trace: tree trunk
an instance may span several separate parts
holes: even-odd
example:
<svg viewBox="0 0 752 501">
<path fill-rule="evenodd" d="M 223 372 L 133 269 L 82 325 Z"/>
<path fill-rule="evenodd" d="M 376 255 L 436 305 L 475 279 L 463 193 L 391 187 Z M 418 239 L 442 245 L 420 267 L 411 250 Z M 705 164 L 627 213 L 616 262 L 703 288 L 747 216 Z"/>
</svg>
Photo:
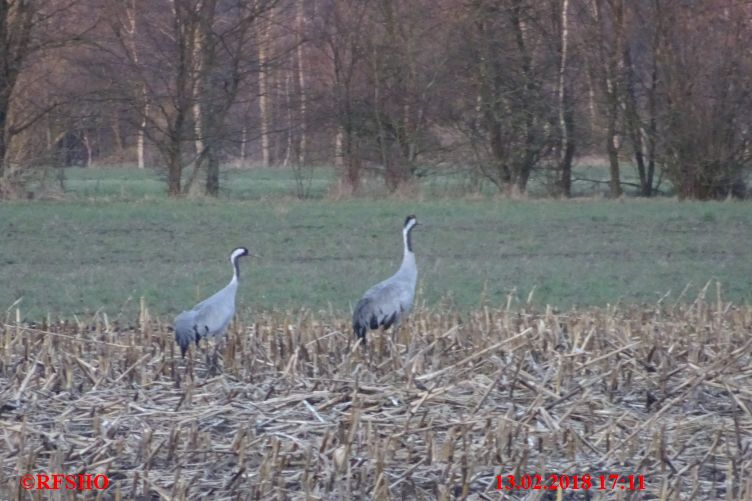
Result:
<svg viewBox="0 0 752 501">
<path fill-rule="evenodd" d="M 615 112 L 609 119 L 609 123 L 607 131 L 606 146 L 609 161 L 610 183 L 609 181 L 610 191 L 610 196 L 613 198 L 617 198 L 623 194 L 620 181 L 620 169 L 618 155 L 618 150 L 615 143 L 616 139 L 615 126 L 615 116 L 616 112 Z"/>
<path fill-rule="evenodd" d="M 561 132 L 559 172 L 560 176 L 559 181 L 561 193 L 564 197 L 571 197 L 571 183 L 572 163 L 575 151 L 574 132 L 573 106 L 570 89 L 569 80 L 567 76 L 569 20 L 568 14 L 569 0 L 563 0 L 561 7 L 561 25 L 559 87 L 559 123 Z"/>
<path fill-rule="evenodd" d="M 203 155 L 205 146 L 203 136 L 204 132 L 203 121 L 203 104 L 202 100 L 204 96 L 204 76 L 203 72 L 204 68 L 203 61 L 204 56 L 203 51 L 203 35 L 199 32 L 195 37 L 193 60 L 195 64 L 193 82 L 193 102 L 192 111 L 194 124 L 195 142 L 195 150 L 196 160 L 194 163 L 197 169 L 199 165 L 199 157 Z"/>
<path fill-rule="evenodd" d="M 653 37 L 652 46 L 652 63 L 650 85 L 648 96 L 647 110 L 648 114 L 647 141 L 647 154 L 648 160 L 645 187 L 647 191 L 643 191 L 642 196 L 653 196 L 653 188 L 655 168 L 655 160 L 657 141 L 657 103 L 658 81 L 658 71 L 659 59 L 661 56 L 661 37 L 663 34 L 663 19 L 661 6 L 659 0 L 655 0 L 655 16 L 657 20 Z"/>
<path fill-rule="evenodd" d="M 270 166 L 270 153 L 269 128 L 270 115 L 269 111 L 268 76 L 267 57 L 268 49 L 267 45 L 270 40 L 270 29 L 271 19 L 261 19 L 260 38 L 258 52 L 259 68 L 259 93 L 260 129 L 262 153 L 262 165 L 266 167 Z M 271 10 L 268 16 L 272 16 Z"/>
<path fill-rule="evenodd" d="M 570 136 L 565 143 L 564 148 L 564 153 L 559 166 L 561 174 L 560 182 L 561 186 L 561 192 L 564 197 L 571 197 L 572 169 L 572 165 L 576 148 L 576 145 Z M 566 114 L 570 117 L 567 119 L 573 128 L 573 120 L 571 117 L 571 112 Z"/>
<path fill-rule="evenodd" d="M 620 169 L 618 155 L 618 149 L 616 144 L 617 138 L 616 126 L 617 126 L 619 107 L 619 101 L 615 82 L 610 81 L 608 76 L 604 77 L 604 86 L 608 103 L 607 116 L 606 149 L 608 155 L 610 179 L 609 184 L 611 198 L 619 198 L 622 194 L 622 190 L 620 180 Z"/>
<path fill-rule="evenodd" d="M 353 132 L 352 113 L 349 91 L 346 96 L 345 107 L 345 124 L 343 128 L 343 158 L 346 170 L 346 180 L 353 192 L 357 191 L 360 185 L 360 165 Z"/>
<path fill-rule="evenodd" d="M 590 64 L 586 63 L 588 71 L 587 72 L 588 78 L 586 79 L 587 85 L 588 103 L 588 107 L 590 130 L 592 131 L 597 121 L 598 114 L 596 108 L 596 92 L 595 73 Z"/>
<path fill-rule="evenodd" d="M 622 58 L 623 36 L 623 7 L 622 0 L 614 0 L 612 5 L 615 39 L 613 47 L 607 44 L 604 29 L 600 1 L 593 1 L 593 12 L 595 21 L 598 25 L 599 50 L 598 50 L 600 73 L 600 83 L 605 100 L 606 130 L 605 144 L 609 162 L 610 185 L 610 196 L 616 198 L 622 195 L 618 154 L 617 141 L 617 127 L 619 111 L 619 96 L 621 84 L 619 76 L 619 62 Z"/>
<path fill-rule="evenodd" d="M 477 78 L 479 90 L 476 100 L 476 121 L 478 130 L 484 130 L 491 154 L 490 161 L 492 165 L 490 175 L 486 172 L 486 168 L 481 164 L 480 169 L 501 192 L 508 189 L 513 180 L 512 173 L 507 163 L 507 155 L 506 144 L 503 138 L 503 129 L 502 114 L 503 100 L 499 93 L 500 81 L 499 77 L 500 71 L 498 58 L 493 57 L 496 48 L 494 43 L 489 38 L 492 34 L 485 21 L 488 13 L 480 7 L 477 13 L 476 29 L 481 35 L 482 42 L 477 56 L 478 68 Z"/>
<path fill-rule="evenodd" d="M 87 152 L 87 156 L 86 167 L 89 168 L 92 166 L 93 156 L 92 146 L 87 132 L 83 130 L 82 137 L 82 142 Z"/>
<path fill-rule="evenodd" d="M 297 161 L 300 166 L 306 163 L 307 136 L 306 115 L 307 110 L 306 79 L 305 72 L 303 46 L 303 36 L 305 25 L 304 0 L 299 0 L 296 18 L 296 23 L 298 32 L 297 49 L 297 68 L 299 92 L 299 125 L 300 133 L 299 137 Z"/>
<path fill-rule="evenodd" d="M 293 153 L 293 141 L 294 121 L 291 96 L 292 91 L 291 78 L 288 73 L 285 79 L 285 104 L 287 119 L 287 138 L 285 152 L 282 163 L 283 167 L 287 167 L 290 163 L 290 160 Z"/>
<path fill-rule="evenodd" d="M 137 132 L 137 164 L 139 169 L 145 169 L 145 134 L 147 123 L 147 119 L 149 111 L 149 104 L 145 100 L 143 108 L 143 114 L 141 122 Z"/>
<path fill-rule="evenodd" d="M 174 12 L 175 32 L 180 34 L 181 42 L 179 49 L 174 80 L 176 89 L 174 98 L 175 112 L 173 119 L 168 121 L 166 134 L 167 138 L 159 147 L 167 163 L 168 175 L 168 196 L 175 197 L 181 195 L 182 161 L 182 144 L 187 138 L 186 130 L 188 119 L 188 115 L 191 111 L 191 103 L 193 91 L 192 73 L 193 69 L 193 31 L 183 24 L 185 13 L 175 7 Z M 177 2 L 173 1 L 173 5 L 178 6 Z"/>
<path fill-rule="evenodd" d="M 530 173 L 530 169 L 524 167 L 519 173 L 517 178 L 516 187 L 519 194 L 524 194 L 526 191 L 526 187 L 529 180 Z"/>
<path fill-rule="evenodd" d="M 173 141 L 169 148 L 169 151 L 167 157 L 168 181 L 168 195 L 175 198 L 181 194 L 181 186 L 182 164 L 180 152 L 180 143 Z"/>
<path fill-rule="evenodd" d="M 219 161 L 215 152 L 215 148 L 208 146 L 206 152 L 207 177 L 206 180 L 206 193 L 211 196 L 218 196 L 220 187 L 219 176 Z"/>
<path fill-rule="evenodd" d="M 372 56 L 373 99 L 373 104 L 372 108 L 374 121 L 376 125 L 376 140 L 379 150 L 382 166 L 384 170 L 384 180 L 387 187 L 390 192 L 395 191 L 399 184 L 399 177 L 394 171 L 389 149 L 390 144 L 382 118 L 381 99 L 381 83 L 382 67 L 379 53 L 374 48 Z"/>
<path fill-rule="evenodd" d="M 32 27 L 36 24 L 33 20 L 34 12 L 38 7 L 34 2 L 16 2 L 14 8 L 10 8 L 14 3 L 6 0 L 0 3 L 0 62 L 0 123 L 0 198 L 9 195 L 15 195 L 19 187 L 15 186 L 8 168 L 8 147 L 11 142 L 13 133 L 9 119 L 13 93 L 15 88 L 22 65 L 32 52 L 30 48 Z"/>
<path fill-rule="evenodd" d="M 346 173 L 346 179 L 353 192 L 357 192 L 360 185 L 360 161 L 357 155 L 356 149 L 352 135 L 353 134 L 346 134 L 345 139 L 345 160 L 347 172 Z"/>
<path fill-rule="evenodd" d="M 526 26 L 522 16 L 522 4 L 520 0 L 515 0 L 512 12 L 512 22 L 515 33 L 516 46 L 522 60 L 521 66 L 524 83 L 524 93 L 523 97 L 525 108 L 534 106 L 533 99 L 532 59 L 526 39 Z M 534 131 L 535 121 L 533 112 L 527 112 L 523 119 L 525 134 L 525 151 L 522 161 L 515 166 L 512 173 L 515 179 L 516 188 L 522 193 L 526 192 L 526 187 L 533 164 L 535 135 Z"/>
<path fill-rule="evenodd" d="M 0 183 L 7 177 L 7 150 L 6 131 L 8 127 L 7 120 L 7 115 L 9 103 L 7 99 L 0 99 Z M 0 198 L 2 198 L 2 186 L 0 186 Z"/>
<path fill-rule="evenodd" d="M 124 146 L 120 124 L 119 117 L 116 116 L 112 118 L 111 127 L 115 144 L 115 149 L 118 161 L 122 161 Z"/>
<path fill-rule="evenodd" d="M 630 48 L 627 46 L 624 51 L 623 61 L 626 74 L 624 94 L 626 119 L 626 123 L 630 140 L 632 146 L 640 184 L 640 193 L 644 196 L 650 196 L 651 192 L 651 186 L 647 184 L 647 174 L 644 160 L 643 145 L 640 119 L 634 81 L 634 70 L 632 62 Z"/>
<path fill-rule="evenodd" d="M 137 130 L 137 166 L 140 170 L 145 168 L 145 133 L 148 120 L 149 109 L 148 96 L 146 86 L 142 84 L 141 89 L 141 97 L 143 102 L 143 106 L 141 110 L 141 121 Z M 125 13 L 129 23 L 124 25 L 125 30 L 128 34 L 127 44 L 130 50 L 133 63 L 139 65 L 139 55 L 136 44 L 137 28 L 137 23 L 136 0 L 131 0 L 130 4 L 125 5 Z"/>
<path fill-rule="evenodd" d="M 247 137 L 247 127 L 244 122 L 242 126 L 241 132 L 240 155 L 240 166 L 244 168 L 246 164 L 245 160 L 246 160 Z"/>
<path fill-rule="evenodd" d="M 334 148 L 334 162 L 336 167 L 342 167 L 344 164 L 344 154 L 343 143 L 344 133 L 341 127 L 338 127 L 335 137 Z"/>
<path fill-rule="evenodd" d="M 192 110 L 194 122 L 194 129 L 195 139 L 194 144 L 195 148 L 196 162 L 197 164 L 198 157 L 202 155 L 205 147 L 203 138 L 202 115 L 203 117 L 202 105 L 200 101 L 196 100 L 192 106 Z"/>
<path fill-rule="evenodd" d="M 649 191 L 645 191 L 641 194 L 648 197 L 653 195 L 653 189 L 655 166 L 657 124 L 656 109 L 657 63 L 653 70 L 651 78 L 652 82 L 648 102 L 648 107 L 649 121 L 647 135 L 647 149 L 648 161 L 645 188 Z"/>
<path fill-rule="evenodd" d="M 490 144 L 492 153 L 496 163 L 495 168 L 497 172 L 497 182 L 500 181 L 497 185 L 500 189 L 504 189 L 505 185 L 509 185 L 513 180 L 511 171 L 505 161 L 506 153 L 504 149 L 504 143 L 502 137 L 501 122 L 491 117 L 489 125 Z"/>
</svg>

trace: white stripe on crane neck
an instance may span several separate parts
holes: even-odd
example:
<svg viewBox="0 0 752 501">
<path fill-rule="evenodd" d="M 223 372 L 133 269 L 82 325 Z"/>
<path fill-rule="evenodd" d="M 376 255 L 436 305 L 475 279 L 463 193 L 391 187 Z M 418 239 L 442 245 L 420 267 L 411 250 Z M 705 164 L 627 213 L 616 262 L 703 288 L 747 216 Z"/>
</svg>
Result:
<svg viewBox="0 0 752 501">
<path fill-rule="evenodd" d="M 230 257 L 231 264 L 233 265 L 233 278 L 231 279 L 231 283 L 238 281 L 239 277 L 239 265 L 237 261 L 239 257 L 247 254 L 247 250 L 241 247 L 234 250 Z"/>
<path fill-rule="evenodd" d="M 414 227 L 416 223 L 416 220 L 411 220 L 409 224 L 404 227 L 403 232 L 403 241 L 405 254 L 413 253 L 412 248 L 411 236 L 410 232 Z"/>
<path fill-rule="evenodd" d="M 240 247 L 241 248 L 236 248 L 232 253 L 230 257 L 230 261 L 234 263 L 237 258 L 245 254 L 248 251 L 244 248 Z"/>
</svg>

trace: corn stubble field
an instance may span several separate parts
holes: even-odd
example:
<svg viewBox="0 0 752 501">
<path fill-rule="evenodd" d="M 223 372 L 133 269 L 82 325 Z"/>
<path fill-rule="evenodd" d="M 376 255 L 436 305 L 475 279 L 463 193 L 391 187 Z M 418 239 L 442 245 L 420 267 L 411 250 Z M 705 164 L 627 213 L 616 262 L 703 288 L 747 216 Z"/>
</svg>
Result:
<svg viewBox="0 0 752 501">
<path fill-rule="evenodd" d="M 213 359 L 213 345 L 204 345 L 182 360 L 167 327 L 143 311 L 140 325 L 124 329 L 99 316 L 86 325 L 19 325 L 6 321 L 2 330 L 0 358 L 0 499 L 41 499 L 50 493 L 20 491 L 17 472 L 106 473 L 112 484 L 106 493 L 57 493 L 60 499 L 330 499 L 750 499 L 752 491 L 752 308 L 725 303 L 715 291 L 688 304 L 556 311 L 481 307 L 468 314 L 418 308 L 393 340 L 390 334 L 371 335 L 368 356 L 353 344 L 347 318 L 307 312 L 255 316 L 252 323 L 237 322 Z M 522 491 L 506 494 L 496 491 L 496 474 L 645 475 L 646 491 Z"/>
</svg>

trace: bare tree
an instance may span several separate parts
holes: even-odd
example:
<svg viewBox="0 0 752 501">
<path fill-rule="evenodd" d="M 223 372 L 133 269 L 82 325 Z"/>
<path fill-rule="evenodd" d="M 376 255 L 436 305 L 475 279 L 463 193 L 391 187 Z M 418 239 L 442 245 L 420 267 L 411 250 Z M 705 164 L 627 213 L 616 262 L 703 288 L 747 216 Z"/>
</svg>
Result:
<svg viewBox="0 0 752 501">
<path fill-rule="evenodd" d="M 475 34 L 466 38 L 466 57 L 471 63 L 467 88 L 472 91 L 465 95 L 462 106 L 463 126 L 479 155 L 479 168 L 482 174 L 503 191 L 525 192 L 531 174 L 551 152 L 556 145 L 558 135 L 551 133 L 551 125 L 555 123 L 556 111 L 559 107 L 555 100 L 557 86 L 545 84 L 557 80 L 551 51 L 540 49 L 549 35 L 535 19 L 549 6 L 521 0 L 509 0 L 505 2 L 476 1 L 467 19 L 475 28 L 471 31 L 467 28 L 462 32 Z"/>
<path fill-rule="evenodd" d="M 129 52 L 129 57 L 136 65 L 140 64 L 140 58 L 139 53 L 141 49 L 138 43 L 139 34 L 138 17 L 138 12 L 147 6 L 138 0 L 130 0 L 119 4 L 122 10 L 115 11 L 117 15 L 112 19 L 112 22 L 120 23 L 124 38 L 123 49 Z M 140 170 L 145 168 L 145 137 L 147 122 L 146 118 L 149 114 L 149 98 L 146 85 L 142 85 L 141 92 L 141 103 L 143 108 L 139 114 L 141 117 L 141 121 L 137 126 L 137 137 L 136 141 L 137 145 L 137 165 Z"/>
<path fill-rule="evenodd" d="M 362 43 L 362 28 L 365 24 L 368 3 L 354 0 L 330 0 L 320 3 L 315 21 L 318 35 L 314 41 L 316 47 L 327 61 L 329 69 L 329 87 L 326 98 L 331 105 L 335 135 L 335 158 L 339 159 L 342 166 L 341 178 L 351 190 L 357 191 L 361 180 L 360 133 L 363 127 L 363 111 L 358 100 L 358 94 L 363 85 L 361 62 L 365 49 Z M 319 117 L 325 119 L 327 114 L 323 112 Z"/>
<path fill-rule="evenodd" d="M 158 7 L 151 3 L 148 11 L 134 9 L 135 20 L 129 21 L 130 25 L 139 22 L 142 48 L 135 47 L 117 16 L 111 16 L 110 29 L 111 38 L 101 43 L 100 64 L 89 69 L 102 81 L 103 95 L 127 105 L 134 128 L 143 132 L 156 147 L 166 164 L 168 192 L 173 197 L 188 190 L 205 166 L 206 173 L 206 194 L 215 195 L 219 192 L 219 165 L 223 143 L 228 132 L 226 119 L 237 99 L 241 85 L 253 71 L 255 59 L 252 30 L 261 24 L 258 19 L 275 5 L 275 0 L 249 2 L 241 0 L 172 0 Z M 120 2 L 112 0 L 108 7 L 116 13 L 123 9 Z M 194 165 L 188 181 L 183 180 L 184 167 Z M 113 79 L 111 74 L 129 74 L 127 79 Z"/>
<path fill-rule="evenodd" d="M 274 17 L 274 10 L 270 9 L 268 16 L 264 19 L 260 20 L 259 25 L 258 59 L 259 63 L 259 96 L 260 124 L 262 148 L 262 166 L 267 167 L 271 164 L 270 143 L 270 125 L 271 117 L 269 105 L 270 93 L 269 82 L 269 73 L 271 66 L 269 63 L 269 56 L 271 40 L 271 27 Z"/>
<path fill-rule="evenodd" d="M 418 1 L 381 0 L 372 4 L 374 8 L 369 13 L 369 36 L 363 37 L 366 45 L 366 75 L 368 85 L 373 91 L 363 99 L 369 104 L 378 154 L 387 186 L 391 191 L 417 174 L 417 160 L 427 149 L 431 141 L 430 105 L 435 96 L 437 79 L 444 66 L 446 56 L 436 49 L 436 34 L 445 22 L 440 16 L 444 11 L 444 2 L 423 3 Z"/>
<path fill-rule="evenodd" d="M 590 0 L 588 28 L 582 32 L 593 45 L 588 54 L 588 66 L 591 78 L 597 85 L 601 99 L 599 109 L 605 123 L 604 142 L 609 164 L 610 181 L 609 186 L 611 197 L 620 197 L 622 192 L 619 157 L 619 148 L 621 143 L 619 131 L 620 115 L 620 102 L 623 83 L 623 75 L 624 19 L 624 0 Z"/>
<path fill-rule="evenodd" d="M 194 102 L 194 89 L 196 85 L 197 49 L 201 11 L 201 0 L 177 0 L 135 8 L 128 12 L 122 12 L 123 3 L 113 0 L 106 5 L 111 13 L 109 30 L 102 34 L 101 53 L 97 55 L 99 64 L 86 66 L 101 83 L 103 98 L 116 100 L 128 107 L 130 119 L 134 128 L 141 132 L 154 144 L 164 160 L 167 173 L 168 195 L 176 196 L 182 193 L 182 178 L 186 143 L 196 136 L 190 125 Z M 134 42 L 129 33 L 128 24 L 140 26 L 138 41 L 143 47 L 134 49 Z M 121 21 L 123 16 L 131 15 L 133 20 L 126 24 Z M 113 75 L 129 75 L 126 79 L 113 78 Z"/>
<path fill-rule="evenodd" d="M 78 10 L 80 2 L 76 0 L 43 1 L 39 0 L 14 1 L 0 0 L 0 198 L 15 196 L 23 186 L 24 176 L 19 164 L 12 161 L 11 152 L 15 139 L 35 125 L 62 101 L 65 97 L 57 96 L 46 102 L 40 102 L 18 86 L 24 80 L 24 73 L 36 63 L 50 63 L 46 56 L 79 40 L 94 24 L 96 20 Z"/>
<path fill-rule="evenodd" d="M 306 73 L 304 36 L 306 28 L 305 17 L 305 0 L 298 0 L 296 12 L 296 62 L 297 80 L 299 88 L 299 127 L 300 131 L 297 152 L 297 161 L 298 165 L 305 165 L 307 160 L 306 150 L 308 141 L 307 130 L 307 118 L 306 114 L 307 106 Z"/>
<path fill-rule="evenodd" d="M 666 111 L 661 117 L 659 128 L 665 144 L 664 158 L 666 175 L 673 183 L 680 197 L 685 198 L 705 199 L 745 195 L 745 176 L 752 164 L 752 145 L 750 135 L 752 120 L 749 111 L 752 107 L 752 56 L 747 48 L 752 45 L 752 33 L 748 21 L 752 12 L 752 6 L 744 2 L 718 2 L 717 8 L 707 9 L 696 4 L 677 2 L 664 6 L 672 9 L 664 14 L 673 21 L 664 24 L 662 32 L 663 43 L 659 57 Z"/>
<path fill-rule="evenodd" d="M 141 169 L 147 165 L 147 144 L 162 160 L 170 196 L 203 186 L 210 196 L 220 191 L 220 164 L 230 157 L 260 158 L 265 165 L 291 166 L 300 180 L 305 165 L 334 161 L 344 185 L 355 192 L 366 172 L 381 176 L 390 190 L 429 171 L 471 165 L 473 179 L 488 179 L 504 192 L 526 192 L 531 177 L 543 173 L 554 193 L 571 197 L 575 153 L 607 159 L 610 195 L 619 197 L 624 186 L 634 185 L 642 196 L 652 196 L 665 178 L 682 197 L 709 198 L 743 193 L 751 165 L 749 140 L 752 75 L 750 4 L 737 0 L 710 0 L 704 4 L 680 0 L 466 0 L 157 0 L 0 0 L 0 197 L 19 192 L 31 161 L 54 157 L 59 165 L 92 165 L 132 156 Z M 622 169 L 633 163 L 639 183 L 622 183 Z"/>
<path fill-rule="evenodd" d="M 247 64 L 253 60 L 254 51 L 250 48 L 253 36 L 253 30 L 264 15 L 269 15 L 275 7 L 276 0 L 250 2 L 235 1 L 223 8 L 217 16 L 217 5 L 212 6 L 212 13 L 207 11 L 202 17 L 201 29 L 202 33 L 200 39 L 205 41 L 201 44 L 202 63 L 199 75 L 199 85 L 202 91 L 198 100 L 205 111 L 202 115 L 202 124 L 204 148 L 199 158 L 205 158 L 207 167 L 206 190 L 207 194 L 215 196 L 219 193 L 219 162 L 222 145 L 228 134 L 228 126 L 227 119 L 231 109 L 237 100 L 240 87 L 255 67 Z M 208 9 L 209 3 L 203 8 Z"/>
<path fill-rule="evenodd" d="M 574 106 L 572 91 L 572 78 L 570 66 L 569 48 L 570 44 L 570 18 L 569 14 L 570 0 L 561 0 L 557 10 L 560 14 L 558 27 L 560 32 L 558 49 L 559 55 L 558 101 L 559 113 L 558 119 L 560 131 L 559 158 L 558 170 L 559 174 L 559 185 L 562 196 L 571 197 L 572 167 L 575 151 L 575 135 Z"/>
<path fill-rule="evenodd" d="M 623 72 L 622 99 L 623 117 L 625 134 L 632 148 L 634 163 L 638 175 L 640 195 L 648 197 L 652 196 L 654 191 L 657 156 L 657 133 L 659 97 L 660 90 L 658 86 L 659 56 L 664 28 L 663 2 L 659 0 L 644 0 L 625 4 L 624 14 L 625 36 L 622 57 Z"/>
</svg>

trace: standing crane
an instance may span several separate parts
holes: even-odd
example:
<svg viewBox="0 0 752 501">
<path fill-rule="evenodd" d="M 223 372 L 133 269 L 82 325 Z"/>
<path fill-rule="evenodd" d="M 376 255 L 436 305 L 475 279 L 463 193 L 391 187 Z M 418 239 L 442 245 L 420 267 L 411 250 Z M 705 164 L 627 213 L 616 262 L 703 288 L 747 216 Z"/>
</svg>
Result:
<svg viewBox="0 0 752 501">
<path fill-rule="evenodd" d="M 415 215 L 411 215 L 406 218 L 402 231 L 404 247 L 403 261 L 398 271 L 392 276 L 368 289 L 355 307 L 352 324 L 355 335 L 366 344 L 366 333 L 369 329 L 374 330 L 381 327 L 385 330 L 389 329 L 393 324 L 399 325 L 400 321 L 410 312 L 413 303 L 417 279 L 417 268 L 414 254 L 412 249 L 411 232 L 418 223 Z"/>
<path fill-rule="evenodd" d="M 201 338 L 223 335 L 234 316 L 235 310 L 235 299 L 238 286 L 239 274 L 239 266 L 238 259 L 243 256 L 249 256 L 249 250 L 244 247 L 238 247 L 231 252 L 230 261 L 233 267 L 233 276 L 228 285 L 210 297 L 199 303 L 190 310 L 184 311 L 177 316 L 174 321 L 174 327 L 176 342 L 180 347 L 182 356 L 184 357 L 192 340 L 198 345 Z"/>
</svg>

